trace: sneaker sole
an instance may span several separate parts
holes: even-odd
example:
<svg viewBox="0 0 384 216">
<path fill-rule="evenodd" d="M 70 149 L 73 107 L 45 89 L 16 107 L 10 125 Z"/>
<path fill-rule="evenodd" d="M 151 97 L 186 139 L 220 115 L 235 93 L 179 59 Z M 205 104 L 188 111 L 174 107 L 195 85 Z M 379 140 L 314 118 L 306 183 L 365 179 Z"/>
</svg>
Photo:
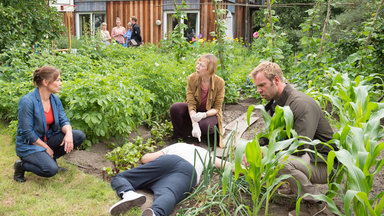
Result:
<svg viewBox="0 0 384 216">
<path fill-rule="evenodd" d="M 111 215 L 118 215 L 124 213 L 130 209 L 131 208 L 136 206 L 140 206 L 146 202 L 146 198 L 145 196 L 141 196 L 133 200 L 127 200 L 123 202 L 118 203 L 111 207 L 110 211 Z"/>
<path fill-rule="evenodd" d="M 153 216 L 154 214 L 153 210 L 149 209 L 145 209 L 147 210 L 144 210 L 141 216 Z"/>
</svg>

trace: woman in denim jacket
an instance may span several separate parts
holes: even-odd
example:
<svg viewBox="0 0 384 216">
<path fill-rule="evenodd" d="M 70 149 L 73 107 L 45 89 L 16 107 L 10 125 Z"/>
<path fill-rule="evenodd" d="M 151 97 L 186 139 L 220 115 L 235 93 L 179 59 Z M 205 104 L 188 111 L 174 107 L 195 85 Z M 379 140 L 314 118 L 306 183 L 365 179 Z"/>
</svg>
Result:
<svg viewBox="0 0 384 216">
<path fill-rule="evenodd" d="M 62 84 L 60 76 L 61 71 L 51 66 L 43 66 L 34 71 L 33 78 L 34 83 L 37 87 L 34 91 L 27 94 L 20 100 L 18 110 L 18 123 L 16 141 L 16 152 L 21 160 L 17 160 L 14 165 L 15 172 L 14 179 L 19 182 L 25 182 L 24 173 L 26 171 L 32 172 L 39 176 L 46 177 L 52 177 L 59 171 L 65 171 L 65 168 L 59 168 L 56 162 L 56 159 L 70 152 L 83 143 L 85 136 L 81 130 L 73 130 L 65 113 L 60 99 L 54 94 L 59 92 Z"/>
</svg>

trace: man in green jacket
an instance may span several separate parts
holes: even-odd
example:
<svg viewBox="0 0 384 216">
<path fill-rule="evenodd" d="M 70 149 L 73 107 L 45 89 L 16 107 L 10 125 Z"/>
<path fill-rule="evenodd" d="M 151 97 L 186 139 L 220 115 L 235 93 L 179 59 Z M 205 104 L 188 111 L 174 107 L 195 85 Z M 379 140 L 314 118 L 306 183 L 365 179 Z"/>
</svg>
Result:
<svg viewBox="0 0 384 216">
<path fill-rule="evenodd" d="M 293 113 L 294 117 L 294 123 L 293 127 L 299 136 L 306 136 L 312 140 L 317 139 L 323 142 L 327 142 L 333 138 L 333 131 L 323 112 L 317 103 L 309 96 L 296 90 L 290 84 L 285 83 L 282 71 L 278 64 L 266 61 L 264 61 L 253 70 L 250 75 L 254 80 L 254 84 L 257 88 L 257 92 L 265 99 L 270 102 L 266 106 L 266 110 L 273 116 L 276 105 L 282 106 L 289 106 Z M 296 180 L 301 184 L 301 195 L 308 193 L 316 195 L 321 193 L 315 184 L 323 184 L 327 183 L 327 165 L 320 157 L 316 157 L 314 153 L 302 151 L 290 156 L 286 161 L 284 167 L 279 173 L 280 175 L 285 174 L 291 174 L 295 179 L 291 178 L 287 179 L 293 193 L 297 194 L 298 190 Z M 303 197 L 304 203 L 301 204 L 300 215 L 316 215 L 325 210 L 326 206 L 323 202 L 317 200 L 310 196 Z M 330 148 L 322 146 L 316 150 L 326 159 Z M 295 209 L 288 215 L 296 215 Z"/>
</svg>

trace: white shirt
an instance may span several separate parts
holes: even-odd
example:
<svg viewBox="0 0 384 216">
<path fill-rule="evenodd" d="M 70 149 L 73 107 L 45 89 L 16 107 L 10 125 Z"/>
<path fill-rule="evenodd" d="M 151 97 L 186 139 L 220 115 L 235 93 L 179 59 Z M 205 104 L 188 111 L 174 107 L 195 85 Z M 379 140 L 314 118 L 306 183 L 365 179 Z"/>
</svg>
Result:
<svg viewBox="0 0 384 216">
<path fill-rule="evenodd" d="M 206 168 L 209 164 L 209 157 L 210 155 L 208 151 L 203 148 L 189 144 L 183 143 L 178 143 L 171 145 L 161 150 L 164 154 L 169 155 L 175 155 L 179 156 L 190 163 L 195 169 L 197 176 L 196 183 L 200 182 L 200 178 L 205 166 Z M 214 164 L 214 160 L 210 162 Z M 211 160 L 215 159 L 213 156 Z"/>
</svg>

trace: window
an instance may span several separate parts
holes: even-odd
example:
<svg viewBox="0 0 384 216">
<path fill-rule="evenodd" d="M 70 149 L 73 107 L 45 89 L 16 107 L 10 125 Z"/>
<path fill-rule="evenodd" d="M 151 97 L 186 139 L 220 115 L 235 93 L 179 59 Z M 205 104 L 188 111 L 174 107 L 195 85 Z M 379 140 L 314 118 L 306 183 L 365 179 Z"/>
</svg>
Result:
<svg viewBox="0 0 384 216">
<path fill-rule="evenodd" d="M 81 35 L 89 34 L 95 34 L 100 28 L 102 23 L 105 22 L 105 13 L 79 13 L 77 14 L 76 15 L 76 34 L 79 39 Z"/>
<path fill-rule="evenodd" d="M 192 40 L 192 37 L 196 37 L 199 33 L 199 28 L 200 22 L 199 18 L 200 16 L 198 11 L 188 11 L 186 12 L 187 16 L 187 19 L 183 19 L 182 22 L 186 24 L 188 27 L 184 32 L 184 37 L 186 37 L 188 41 Z M 165 39 L 170 35 L 171 35 L 173 30 L 177 24 L 177 23 L 176 19 L 172 16 L 176 13 L 174 11 L 170 12 L 164 12 L 163 21 L 164 19 L 163 31 L 164 33 L 163 38 Z"/>
</svg>

